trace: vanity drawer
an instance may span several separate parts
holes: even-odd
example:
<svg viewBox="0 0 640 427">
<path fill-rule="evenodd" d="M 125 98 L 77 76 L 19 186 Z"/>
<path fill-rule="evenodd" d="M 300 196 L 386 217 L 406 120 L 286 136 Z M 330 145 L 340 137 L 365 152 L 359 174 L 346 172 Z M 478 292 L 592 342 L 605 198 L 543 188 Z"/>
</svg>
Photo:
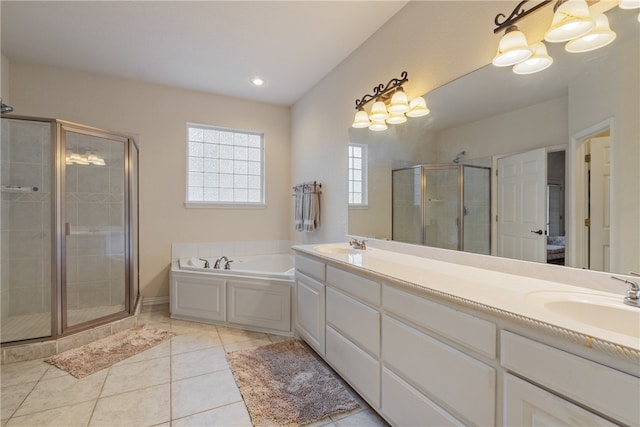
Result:
<svg viewBox="0 0 640 427">
<path fill-rule="evenodd" d="M 379 408 L 380 398 L 380 365 L 378 361 L 366 353 L 338 332 L 329 326 L 326 327 L 326 357 L 328 362 L 375 408 Z"/>
<path fill-rule="evenodd" d="M 382 405 L 381 412 L 393 425 L 404 426 L 457 426 L 461 427 L 465 424 L 463 424 L 407 383 L 387 369 L 383 367 L 382 380 Z"/>
<path fill-rule="evenodd" d="M 382 355 L 386 367 L 421 391 L 429 398 L 440 403 L 446 408 L 454 410 L 463 420 L 465 424 L 478 425 L 495 425 L 496 374 L 495 369 L 407 325 L 388 316 L 383 315 L 383 330 Z"/>
<path fill-rule="evenodd" d="M 377 306 L 380 305 L 380 284 L 374 281 L 345 271 L 331 266 L 327 266 L 327 277 L 326 279 L 327 283 L 352 295 L 363 301 Z"/>
<path fill-rule="evenodd" d="M 359 302 L 353 298 L 337 290 L 328 287 L 326 290 L 326 319 L 328 324 L 332 326 L 346 336 L 352 341 L 375 357 L 378 357 L 380 353 L 380 313 L 366 305 Z"/>
<path fill-rule="evenodd" d="M 640 401 L 640 378 L 619 371 L 507 331 L 501 331 L 501 363 L 504 367 L 560 394 L 621 422 L 631 425 L 640 425 L 640 411 L 637 406 Z"/>
<path fill-rule="evenodd" d="M 316 279 L 321 281 L 325 281 L 325 263 L 297 254 L 295 257 L 295 266 L 296 270 L 304 273 Z"/>
<path fill-rule="evenodd" d="M 497 356 L 496 345 L 497 338 L 496 325 L 492 323 L 465 313 L 428 300 L 423 297 L 411 294 L 385 284 L 382 295 L 384 309 L 398 317 L 430 330 L 493 359 Z"/>
</svg>

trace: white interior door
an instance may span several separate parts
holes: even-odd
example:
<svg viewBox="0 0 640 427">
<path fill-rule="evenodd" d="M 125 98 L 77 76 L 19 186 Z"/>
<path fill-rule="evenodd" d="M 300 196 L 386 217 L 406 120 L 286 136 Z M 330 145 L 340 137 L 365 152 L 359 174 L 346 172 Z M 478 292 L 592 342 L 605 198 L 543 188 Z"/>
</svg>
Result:
<svg viewBox="0 0 640 427">
<path fill-rule="evenodd" d="M 499 256 L 517 259 L 539 262 L 546 262 L 546 184 L 547 179 L 546 164 L 546 149 L 543 148 L 498 159 L 498 168 L 497 187 L 498 191 L 497 250 Z"/>
<path fill-rule="evenodd" d="M 589 202 L 590 210 L 589 269 L 603 271 L 610 271 L 610 155 L 611 146 L 609 137 L 599 137 L 590 139 L 590 148 L 591 158 L 590 167 Z"/>
</svg>

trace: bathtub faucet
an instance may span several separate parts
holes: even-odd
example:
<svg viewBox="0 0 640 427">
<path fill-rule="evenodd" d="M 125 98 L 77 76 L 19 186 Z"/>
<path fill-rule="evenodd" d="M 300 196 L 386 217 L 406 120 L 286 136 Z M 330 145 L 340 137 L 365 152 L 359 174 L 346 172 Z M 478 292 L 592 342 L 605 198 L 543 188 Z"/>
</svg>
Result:
<svg viewBox="0 0 640 427">
<path fill-rule="evenodd" d="M 205 265 L 204 263 L 204 268 L 206 268 L 206 269 L 210 268 L 210 264 L 208 260 L 201 258 L 199 259 L 203 261 L 204 261 Z"/>
<path fill-rule="evenodd" d="M 234 260 L 227 260 L 224 267 L 225 270 L 229 270 L 231 269 L 230 267 L 230 263 L 234 262 L 232 261 Z"/>
<path fill-rule="evenodd" d="M 229 259 L 225 256 L 221 256 L 223 257 L 218 258 L 215 263 L 214 265 L 214 269 L 218 269 L 222 268 L 220 266 L 221 261 L 226 261 L 227 263 L 224 268 L 228 269 L 230 268 L 226 268 L 226 265 L 228 265 Z"/>
</svg>

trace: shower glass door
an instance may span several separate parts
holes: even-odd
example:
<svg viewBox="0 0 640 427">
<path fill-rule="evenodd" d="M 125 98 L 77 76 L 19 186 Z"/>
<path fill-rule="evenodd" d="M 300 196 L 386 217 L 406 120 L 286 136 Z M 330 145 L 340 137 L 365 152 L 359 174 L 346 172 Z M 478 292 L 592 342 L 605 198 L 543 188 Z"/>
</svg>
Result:
<svg viewBox="0 0 640 427">
<path fill-rule="evenodd" d="M 0 291 L 0 335 L 2 343 L 52 336 L 52 245 L 52 180 L 51 161 L 54 148 L 52 141 L 52 123 L 43 121 L 32 121 L 1 118 L 1 133 L 0 167 L 1 183 L 1 245 L 0 262 L 1 266 Z"/>
<path fill-rule="evenodd" d="M 116 317 L 125 313 L 128 308 L 128 284 L 129 278 L 127 264 L 129 240 L 127 230 L 128 216 L 126 171 L 128 166 L 125 160 L 128 141 L 124 138 L 65 125 L 62 129 L 62 138 L 66 156 L 64 170 L 64 195 L 65 205 L 63 211 L 65 236 L 63 246 L 66 257 L 63 270 L 62 317 L 63 332 L 71 329 L 80 328 L 97 320 Z"/>
<path fill-rule="evenodd" d="M 459 250 L 460 238 L 460 222 L 459 215 L 460 211 L 459 190 L 459 170 L 457 166 L 423 166 L 426 180 L 424 219 L 425 229 L 425 244 L 429 246 L 447 249 Z"/>
<path fill-rule="evenodd" d="M 409 243 L 422 244 L 422 176 L 420 167 L 412 167 L 412 168 L 393 170 L 392 173 L 392 240 Z"/>
</svg>

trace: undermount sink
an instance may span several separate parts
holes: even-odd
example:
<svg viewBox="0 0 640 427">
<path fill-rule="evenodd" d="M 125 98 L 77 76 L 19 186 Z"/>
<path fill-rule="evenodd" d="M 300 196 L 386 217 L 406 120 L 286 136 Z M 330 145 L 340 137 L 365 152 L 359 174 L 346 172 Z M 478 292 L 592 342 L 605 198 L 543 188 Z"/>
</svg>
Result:
<svg viewBox="0 0 640 427">
<path fill-rule="evenodd" d="M 337 245 L 322 245 L 314 247 L 315 250 L 322 253 L 333 254 L 350 254 L 359 253 L 364 250 L 355 249 L 350 247 L 341 246 Z"/>
<path fill-rule="evenodd" d="M 527 293 L 526 299 L 542 303 L 545 309 L 562 316 L 599 328 L 626 335 L 640 339 L 640 308 L 629 306 L 623 303 L 624 294 L 618 297 L 597 294 L 574 292 L 552 291 L 542 291 Z"/>
</svg>

